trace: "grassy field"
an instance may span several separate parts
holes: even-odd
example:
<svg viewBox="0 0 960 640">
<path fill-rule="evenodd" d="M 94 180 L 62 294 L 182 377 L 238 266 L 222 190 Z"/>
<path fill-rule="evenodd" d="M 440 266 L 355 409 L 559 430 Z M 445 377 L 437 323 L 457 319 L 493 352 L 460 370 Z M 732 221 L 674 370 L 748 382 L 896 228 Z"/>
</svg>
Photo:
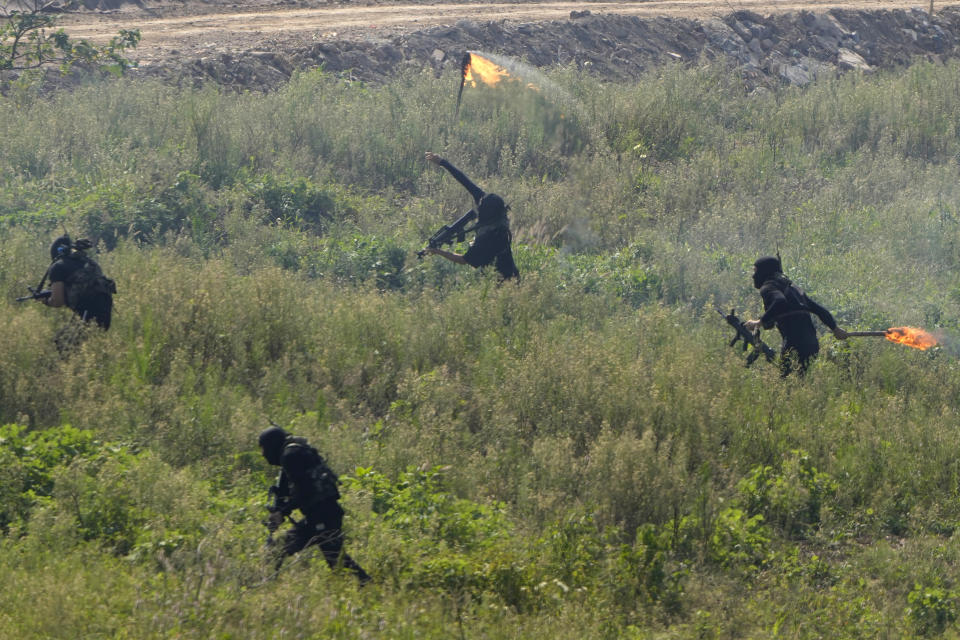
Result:
<svg viewBox="0 0 960 640">
<path fill-rule="evenodd" d="M 0 101 L 0 310 L 6 319 L 0 347 L 0 638 L 884 638 L 960 636 L 960 461 L 960 286 L 960 65 L 919 65 L 896 73 L 822 78 L 809 87 L 750 91 L 722 67 L 660 69 L 635 85 L 603 84 L 570 71 L 554 73 L 550 92 L 515 86 L 469 89 L 455 119 L 454 76 L 412 75 L 378 88 L 311 71 L 269 96 L 114 80 L 47 97 L 22 87 Z M 266 490 L 273 478 L 254 441 L 271 419 L 315 443 L 342 477 L 349 551 L 376 579 L 362 590 L 308 552 L 273 577 L 263 552 Z M 851 330 L 916 325 L 938 333 L 942 346 L 923 352 L 869 338 L 839 342 L 824 334 L 821 355 L 805 379 L 782 379 L 762 360 L 747 370 L 715 308 L 761 311 L 749 274 L 755 257 L 780 251 L 787 273 Z M 62 355 L 52 346 L 69 313 L 13 300 L 44 273 L 50 240 L 64 231 L 98 242 L 98 259 L 119 288 L 111 331 L 90 331 L 76 351 Z M 469 198 L 454 180 L 422 159 L 425 151 L 439 152 L 510 203 L 520 284 L 415 253 L 431 233 L 469 208 Z"/>
</svg>

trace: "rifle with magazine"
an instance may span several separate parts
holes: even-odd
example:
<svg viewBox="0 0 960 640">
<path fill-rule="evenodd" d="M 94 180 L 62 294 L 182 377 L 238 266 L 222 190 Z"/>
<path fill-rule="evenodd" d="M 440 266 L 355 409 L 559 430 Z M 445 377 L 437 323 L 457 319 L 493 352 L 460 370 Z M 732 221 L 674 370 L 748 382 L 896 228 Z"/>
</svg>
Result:
<svg viewBox="0 0 960 640">
<path fill-rule="evenodd" d="M 469 223 L 478 217 L 476 210 L 472 209 L 450 225 L 445 225 L 430 237 L 427 244 L 427 248 L 432 249 L 437 249 L 447 244 L 460 243 L 464 242 L 466 233 L 476 228 L 466 228 Z M 426 248 L 418 252 L 418 258 L 422 258 L 426 252 Z"/>
<path fill-rule="evenodd" d="M 767 361 L 772 363 L 776 360 L 777 354 L 772 348 L 762 341 L 758 334 L 748 330 L 736 314 L 735 309 L 731 309 L 730 313 L 726 314 L 717 308 L 717 312 L 725 319 L 728 324 L 736 330 L 736 334 L 729 344 L 732 348 L 739 341 L 743 340 L 742 350 L 747 351 L 749 347 L 753 347 L 746 359 L 746 365 L 749 366 L 759 358 L 761 354 L 765 357 Z"/>
<path fill-rule="evenodd" d="M 52 291 L 48 289 L 42 289 L 42 284 L 37 287 L 27 287 L 31 294 L 27 296 L 23 296 L 16 298 L 16 302 L 22 302 L 30 300 L 44 299 L 50 297 Z"/>
<path fill-rule="evenodd" d="M 290 515 L 292 509 L 289 506 L 290 498 L 286 488 L 288 486 L 284 476 L 283 470 L 281 470 L 278 475 L 276 483 L 267 490 L 272 497 L 272 501 L 265 506 L 269 514 L 268 518 L 264 523 L 268 530 L 267 546 L 271 546 L 274 544 L 273 535 L 282 523 L 287 519 L 295 526 L 300 523 Z"/>
</svg>

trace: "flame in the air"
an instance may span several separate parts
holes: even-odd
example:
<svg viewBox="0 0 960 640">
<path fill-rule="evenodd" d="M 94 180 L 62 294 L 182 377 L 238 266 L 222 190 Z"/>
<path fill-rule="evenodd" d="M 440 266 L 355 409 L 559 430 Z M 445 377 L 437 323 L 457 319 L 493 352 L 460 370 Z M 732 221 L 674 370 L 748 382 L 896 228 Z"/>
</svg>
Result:
<svg viewBox="0 0 960 640">
<path fill-rule="evenodd" d="M 501 66 L 475 53 L 470 52 L 469 54 L 469 63 L 464 66 L 464 81 L 469 82 L 471 87 L 476 87 L 476 81 L 479 80 L 489 85 L 494 86 L 498 84 L 503 78 L 510 78 L 510 74 Z"/>
<path fill-rule="evenodd" d="M 887 329 L 885 336 L 887 340 L 905 345 L 922 350 L 928 349 L 938 344 L 937 339 L 931 334 L 921 329 L 910 327 L 895 327 Z"/>
<path fill-rule="evenodd" d="M 498 86 L 502 80 L 513 81 L 520 81 L 519 77 L 513 75 L 502 65 L 474 52 L 465 52 L 461 62 L 461 76 L 460 87 L 458 92 L 456 112 L 459 113 L 463 90 L 465 86 L 476 87 L 478 80 L 490 86 Z M 541 88 L 531 83 L 527 83 L 525 87 L 539 92 Z M 510 66 L 509 62 L 505 64 Z"/>
</svg>

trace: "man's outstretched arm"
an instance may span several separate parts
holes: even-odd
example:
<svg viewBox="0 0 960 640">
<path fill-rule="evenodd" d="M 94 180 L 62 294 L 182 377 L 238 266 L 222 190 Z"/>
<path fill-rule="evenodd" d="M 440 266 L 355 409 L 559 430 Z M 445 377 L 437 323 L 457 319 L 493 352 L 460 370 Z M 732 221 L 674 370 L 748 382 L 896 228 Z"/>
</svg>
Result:
<svg viewBox="0 0 960 640">
<path fill-rule="evenodd" d="M 428 151 L 425 155 L 426 160 L 439 166 L 447 170 L 470 194 L 473 198 L 477 205 L 486 193 L 457 168 L 448 161 L 440 156 Z"/>
</svg>

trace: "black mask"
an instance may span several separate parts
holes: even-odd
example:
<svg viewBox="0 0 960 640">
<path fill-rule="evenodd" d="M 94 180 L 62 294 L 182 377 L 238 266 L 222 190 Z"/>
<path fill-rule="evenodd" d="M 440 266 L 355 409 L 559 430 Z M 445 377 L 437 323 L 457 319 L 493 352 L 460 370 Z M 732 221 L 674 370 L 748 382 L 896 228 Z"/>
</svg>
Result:
<svg viewBox="0 0 960 640">
<path fill-rule="evenodd" d="M 506 215 L 508 207 L 500 196 L 494 193 L 488 193 L 481 199 L 477 208 L 478 214 L 477 225 L 482 226 L 501 223 L 506 220 Z"/>
<path fill-rule="evenodd" d="M 71 242 L 69 236 L 65 235 L 55 239 L 51 245 L 50 250 L 51 261 L 55 261 L 60 258 L 70 254 Z"/>
<path fill-rule="evenodd" d="M 763 285 L 763 283 L 775 276 L 778 273 L 782 272 L 781 262 L 778 258 L 770 256 L 766 256 L 758 259 L 754 264 L 753 284 L 755 288 L 760 289 Z"/>
<path fill-rule="evenodd" d="M 262 431 L 258 439 L 264 458 L 272 465 L 279 465 L 283 451 L 288 435 L 282 428 L 274 426 Z"/>
</svg>

